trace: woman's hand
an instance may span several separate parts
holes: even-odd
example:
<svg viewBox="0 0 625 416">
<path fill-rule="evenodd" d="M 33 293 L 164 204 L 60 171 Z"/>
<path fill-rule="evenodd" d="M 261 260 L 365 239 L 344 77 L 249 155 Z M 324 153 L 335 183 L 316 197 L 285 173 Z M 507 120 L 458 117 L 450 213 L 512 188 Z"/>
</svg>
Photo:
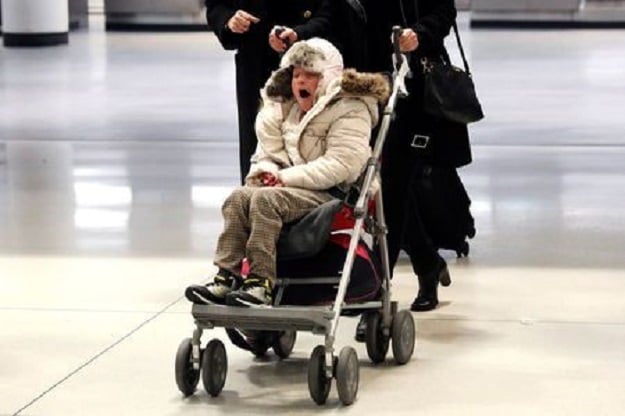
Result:
<svg viewBox="0 0 625 416">
<path fill-rule="evenodd" d="M 235 13 L 228 21 L 227 26 L 231 32 L 240 34 L 245 33 L 250 29 L 251 25 L 259 22 L 261 20 L 259 18 L 243 10 L 239 9 Z"/>
<path fill-rule="evenodd" d="M 280 26 L 274 26 L 270 33 L 269 38 L 269 44 L 274 51 L 281 53 L 285 51 L 291 45 L 298 40 L 298 36 L 296 32 L 292 29 L 288 27 Z"/>
<path fill-rule="evenodd" d="M 416 50 L 419 46 L 419 42 L 417 34 L 411 29 L 403 29 L 400 35 L 399 40 L 399 46 L 402 53 L 412 52 Z"/>
</svg>

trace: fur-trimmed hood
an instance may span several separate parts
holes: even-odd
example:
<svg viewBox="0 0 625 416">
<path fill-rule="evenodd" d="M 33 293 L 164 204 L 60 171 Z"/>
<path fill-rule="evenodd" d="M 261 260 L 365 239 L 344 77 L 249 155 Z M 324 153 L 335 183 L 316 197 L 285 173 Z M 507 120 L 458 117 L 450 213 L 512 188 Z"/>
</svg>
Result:
<svg viewBox="0 0 625 416">
<path fill-rule="evenodd" d="M 315 101 L 329 94 L 335 96 L 370 97 L 381 103 L 385 103 L 390 93 L 390 87 L 387 79 L 382 74 L 360 73 L 352 69 L 344 70 L 342 58 L 338 50 L 328 41 L 318 38 L 296 42 L 285 54 L 281 60 L 279 69 L 275 70 L 266 83 L 261 95 L 266 99 L 284 103 L 294 98 L 291 89 L 291 83 L 294 66 L 301 67 L 310 72 L 321 74 L 321 78 L 316 93 Z"/>
<path fill-rule="evenodd" d="M 369 96 L 375 98 L 380 104 L 384 105 L 388 100 L 391 91 L 389 81 L 387 77 L 379 73 L 360 73 L 353 69 L 346 69 L 343 73 L 341 84 L 342 95 L 351 96 Z"/>
<path fill-rule="evenodd" d="M 338 84 L 340 91 L 336 91 L 337 98 L 342 96 L 363 97 L 371 97 L 384 106 L 390 95 L 390 87 L 388 78 L 381 74 L 377 73 L 362 73 L 352 69 L 345 69 L 339 81 L 334 81 L 330 86 Z M 279 102 L 285 102 L 294 98 L 292 92 L 291 87 L 292 67 L 275 71 L 266 84 L 263 92 L 263 96 L 271 100 Z"/>
<path fill-rule="evenodd" d="M 300 67 L 309 72 L 315 73 L 320 75 L 319 84 L 315 93 L 317 98 L 324 95 L 327 91 L 329 86 L 336 79 L 340 77 L 344 68 L 341 54 L 331 43 L 324 39 L 318 38 L 311 38 L 313 39 L 295 42 L 283 56 L 280 62 L 279 69 L 273 73 L 268 81 L 266 87 L 268 97 L 292 97 L 291 88 L 291 80 L 294 67 Z"/>
</svg>

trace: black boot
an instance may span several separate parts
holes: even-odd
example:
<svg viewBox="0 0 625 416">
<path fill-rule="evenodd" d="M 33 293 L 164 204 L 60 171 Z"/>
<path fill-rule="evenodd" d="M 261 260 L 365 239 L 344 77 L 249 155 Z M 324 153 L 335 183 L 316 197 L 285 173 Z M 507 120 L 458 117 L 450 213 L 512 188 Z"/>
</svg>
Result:
<svg viewBox="0 0 625 416">
<path fill-rule="evenodd" d="M 418 274 L 419 286 L 419 290 L 417 296 L 411 306 L 411 311 L 428 311 L 434 309 L 438 304 L 438 285 L 440 281 L 445 286 L 449 286 L 451 281 L 448 269 L 445 261 L 441 257 L 435 267 L 426 273 Z"/>
<path fill-rule="evenodd" d="M 367 315 L 366 313 L 362 313 L 359 321 L 356 328 L 355 340 L 358 342 L 364 342 L 366 341 L 367 319 Z"/>
</svg>

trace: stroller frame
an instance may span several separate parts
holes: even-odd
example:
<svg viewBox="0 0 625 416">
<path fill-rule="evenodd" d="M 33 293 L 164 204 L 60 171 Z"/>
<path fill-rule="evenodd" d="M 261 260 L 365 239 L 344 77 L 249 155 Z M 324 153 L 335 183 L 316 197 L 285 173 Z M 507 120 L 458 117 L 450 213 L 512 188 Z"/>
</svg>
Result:
<svg viewBox="0 0 625 416">
<path fill-rule="evenodd" d="M 175 368 L 176 382 L 180 391 L 186 396 L 193 394 L 201 376 L 206 391 L 212 396 L 218 396 L 224 386 L 227 370 L 227 358 L 223 343 L 217 338 L 210 341 L 205 348 L 201 348 L 201 338 L 204 330 L 223 327 L 235 345 L 241 346 L 236 330 L 273 331 L 274 336 L 268 345 L 260 345 L 257 349 L 249 348 L 255 355 L 262 355 L 270 345 L 281 359 L 288 357 L 292 351 L 297 331 L 306 331 L 325 336 L 325 343 L 314 348 L 308 366 L 308 385 L 311 398 L 319 405 L 325 403 L 330 390 L 331 380 L 335 377 L 340 401 L 346 406 L 354 402 L 358 391 L 359 365 L 357 356 L 353 347 L 346 345 L 336 357 L 334 344 L 340 316 L 346 312 L 352 315 L 363 313 L 366 324 L 365 339 L 368 355 L 375 364 L 384 361 L 391 340 L 394 359 L 400 365 L 409 361 L 413 353 L 416 338 L 414 319 L 408 310 L 397 311 L 397 303 L 391 301 L 391 291 L 387 241 L 381 187 L 375 195 L 375 221 L 369 216 L 367 209 L 373 181 L 378 175 L 380 167 L 379 161 L 398 98 L 407 95 L 404 80 L 410 73 L 406 57 L 399 52 L 398 40 L 400 29 L 396 26 L 393 31 L 394 55 L 393 89 L 384 111 L 372 154 L 368 161 L 361 190 L 353 211 L 355 221 L 341 277 L 296 279 L 282 278 L 277 280 L 276 306 L 247 308 L 216 305 L 193 305 L 191 312 L 194 318 L 196 327 L 191 338 L 184 339 L 178 348 Z M 365 231 L 365 221 L 371 228 L 371 234 L 379 244 L 382 267 L 382 281 L 379 300 L 350 304 L 344 302 L 359 242 Z M 334 303 L 330 306 L 279 306 L 284 286 L 296 284 L 337 284 L 338 288 Z"/>
</svg>

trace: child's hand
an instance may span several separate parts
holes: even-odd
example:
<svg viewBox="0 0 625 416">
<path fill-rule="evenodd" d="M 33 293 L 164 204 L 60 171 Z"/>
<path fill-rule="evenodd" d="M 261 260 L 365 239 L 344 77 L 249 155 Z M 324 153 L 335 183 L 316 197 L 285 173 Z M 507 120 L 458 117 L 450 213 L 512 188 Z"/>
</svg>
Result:
<svg viewBox="0 0 625 416">
<path fill-rule="evenodd" d="M 285 185 L 279 180 L 279 178 L 271 173 L 267 172 L 263 172 L 260 176 L 262 186 L 273 187 L 280 187 Z"/>
</svg>

